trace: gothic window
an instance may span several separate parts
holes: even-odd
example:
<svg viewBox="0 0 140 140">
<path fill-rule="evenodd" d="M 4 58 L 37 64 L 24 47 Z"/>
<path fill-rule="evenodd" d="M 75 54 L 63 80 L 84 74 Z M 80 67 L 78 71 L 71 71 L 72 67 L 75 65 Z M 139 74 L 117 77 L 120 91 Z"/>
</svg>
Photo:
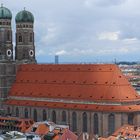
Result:
<svg viewBox="0 0 140 140">
<path fill-rule="evenodd" d="M 110 136 L 115 130 L 115 115 L 114 114 L 110 114 L 108 117 L 108 132 Z"/>
<path fill-rule="evenodd" d="M 31 32 L 30 34 L 30 42 L 34 41 L 33 40 L 33 37 Z"/>
<path fill-rule="evenodd" d="M 19 110 L 17 106 L 16 109 L 16 117 L 19 117 Z"/>
<path fill-rule="evenodd" d="M 128 114 L 128 124 L 133 125 L 134 115 L 135 114 L 132 113 Z"/>
<path fill-rule="evenodd" d="M 56 122 L 56 112 L 54 111 L 52 111 L 52 120 L 55 124 Z"/>
<path fill-rule="evenodd" d="M 25 118 L 28 118 L 28 109 L 26 107 L 24 111 L 25 113 Z"/>
<path fill-rule="evenodd" d="M 22 42 L 22 35 L 20 34 L 18 38 L 18 41 L 21 42 Z"/>
<path fill-rule="evenodd" d="M 85 111 L 82 116 L 83 122 L 83 132 L 87 132 L 87 113 Z"/>
<path fill-rule="evenodd" d="M 42 113 L 43 117 L 43 121 L 45 121 L 47 119 L 47 115 L 45 110 L 44 109 Z"/>
<path fill-rule="evenodd" d="M 7 34 L 7 40 L 10 41 L 10 31 L 8 31 Z"/>
<path fill-rule="evenodd" d="M 34 116 L 34 121 L 37 121 L 37 111 L 38 110 L 34 109 L 33 118 Z"/>
<path fill-rule="evenodd" d="M 99 129 L 98 126 L 98 116 L 96 112 L 94 115 L 93 121 L 94 119 L 94 128 L 93 126 L 94 130 L 94 134 L 98 134 Z"/>
<path fill-rule="evenodd" d="M 66 112 L 64 110 L 62 113 L 62 122 L 65 122 L 66 124 Z"/>
<path fill-rule="evenodd" d="M 77 116 L 76 112 L 73 112 L 72 115 L 72 131 L 75 132 L 77 131 Z"/>
<path fill-rule="evenodd" d="M 7 113 L 10 114 L 11 112 L 10 107 L 7 108 Z"/>
</svg>

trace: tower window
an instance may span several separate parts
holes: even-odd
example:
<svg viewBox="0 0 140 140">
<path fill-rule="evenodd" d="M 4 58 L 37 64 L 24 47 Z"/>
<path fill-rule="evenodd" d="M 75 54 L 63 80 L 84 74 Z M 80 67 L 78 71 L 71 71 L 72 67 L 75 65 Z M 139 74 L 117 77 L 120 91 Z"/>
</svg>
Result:
<svg viewBox="0 0 140 140">
<path fill-rule="evenodd" d="M 34 41 L 33 40 L 32 37 L 32 33 L 30 33 L 30 42 Z"/>
<path fill-rule="evenodd" d="M 8 31 L 7 34 L 7 40 L 10 41 L 10 31 Z"/>
<path fill-rule="evenodd" d="M 22 37 L 23 36 L 19 35 L 18 40 L 20 42 L 22 42 Z"/>
</svg>

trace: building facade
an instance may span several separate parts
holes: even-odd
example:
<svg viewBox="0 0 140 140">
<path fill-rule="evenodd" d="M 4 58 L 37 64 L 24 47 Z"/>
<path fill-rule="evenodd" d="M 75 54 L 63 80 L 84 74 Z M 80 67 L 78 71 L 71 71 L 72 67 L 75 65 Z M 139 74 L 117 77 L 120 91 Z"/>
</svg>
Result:
<svg viewBox="0 0 140 140">
<path fill-rule="evenodd" d="M 59 64 L 51 65 L 43 64 L 45 65 L 36 64 L 34 38 L 34 16 L 28 11 L 24 10 L 19 12 L 16 16 L 16 36 L 15 55 L 13 54 L 12 35 L 11 23 L 12 15 L 9 9 L 2 6 L 0 9 L 0 86 L 1 108 L 5 109 L 9 113 L 15 116 L 19 117 L 32 118 L 36 121 L 41 121 L 47 119 L 57 123 L 68 124 L 73 132 L 85 132 L 97 134 L 103 136 L 107 136 L 113 133 L 117 129 L 124 124 L 140 124 L 140 97 L 135 91 L 116 65 L 106 64 L 108 65 L 80 64 L 64 64 L 66 65 Z"/>
<path fill-rule="evenodd" d="M 12 24 L 11 22 L 12 18 L 12 14 L 10 10 L 5 7 L 1 6 L 0 9 L 0 106 L 2 109 L 3 100 L 4 102 L 7 98 L 8 93 L 11 86 L 14 82 L 16 75 L 17 70 L 19 65 L 21 64 L 28 63 L 36 63 L 35 56 L 34 34 L 33 30 L 34 26 L 34 18 L 32 14 L 28 11 L 25 10 L 25 9 L 21 11 L 17 14 L 15 19 L 16 23 L 16 43 L 15 50 L 13 49 L 12 30 Z"/>
</svg>

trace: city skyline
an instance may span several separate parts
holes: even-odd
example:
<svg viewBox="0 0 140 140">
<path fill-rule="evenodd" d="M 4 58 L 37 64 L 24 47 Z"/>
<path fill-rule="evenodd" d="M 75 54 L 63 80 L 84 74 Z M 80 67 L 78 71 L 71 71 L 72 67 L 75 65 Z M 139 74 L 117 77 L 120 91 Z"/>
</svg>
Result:
<svg viewBox="0 0 140 140">
<path fill-rule="evenodd" d="M 54 62 L 54 56 L 58 54 L 60 58 L 60 62 L 99 62 L 112 62 L 116 58 L 117 61 L 139 61 L 140 59 L 139 53 L 140 49 L 140 33 L 139 24 L 140 10 L 139 12 L 140 1 L 136 0 L 85 0 L 70 1 L 62 0 L 57 1 L 55 0 L 42 0 L 38 1 L 28 0 L 20 1 L 20 5 L 18 0 L 13 0 L 11 4 L 9 0 L 2 0 L 3 5 L 11 10 L 13 16 L 12 20 L 13 34 L 13 43 L 15 47 L 15 17 L 17 13 L 25 8 L 27 10 L 33 13 L 35 20 L 35 41 L 37 61 L 40 63 L 47 63 Z"/>
</svg>

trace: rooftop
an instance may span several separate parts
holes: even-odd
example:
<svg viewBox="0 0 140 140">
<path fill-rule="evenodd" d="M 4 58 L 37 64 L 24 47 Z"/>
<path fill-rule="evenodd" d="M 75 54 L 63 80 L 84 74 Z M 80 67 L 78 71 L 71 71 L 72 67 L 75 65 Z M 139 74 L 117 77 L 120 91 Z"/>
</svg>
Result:
<svg viewBox="0 0 140 140">
<path fill-rule="evenodd" d="M 9 99 L 6 104 L 13 104 L 32 106 L 35 104 L 38 106 L 44 106 L 66 108 L 85 109 L 94 110 L 92 109 L 108 110 L 112 110 L 116 111 L 123 110 L 127 111 L 131 110 L 132 111 L 140 109 L 140 105 L 135 105 L 140 103 L 140 97 L 133 88 L 126 78 L 119 69 L 117 65 L 109 64 L 96 64 L 98 65 L 90 64 L 60 64 L 56 65 L 50 64 L 41 64 L 43 65 L 35 64 L 26 64 L 20 66 L 17 75 L 16 80 L 11 89 L 9 93 Z M 119 105 L 123 105 L 123 109 L 121 106 Z"/>
</svg>

